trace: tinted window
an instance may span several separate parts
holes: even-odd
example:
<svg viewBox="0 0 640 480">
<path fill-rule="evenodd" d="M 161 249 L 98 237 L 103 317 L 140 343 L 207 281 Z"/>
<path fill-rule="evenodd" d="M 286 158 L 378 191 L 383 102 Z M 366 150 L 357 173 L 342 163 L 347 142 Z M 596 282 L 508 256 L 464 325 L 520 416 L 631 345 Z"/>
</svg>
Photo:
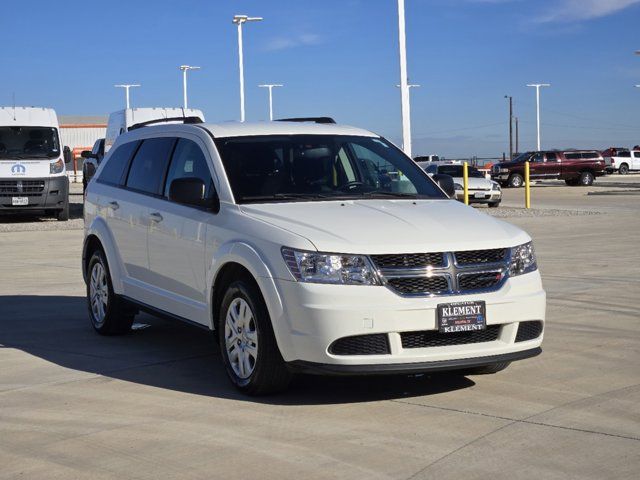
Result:
<svg viewBox="0 0 640 480">
<path fill-rule="evenodd" d="M 581 158 L 581 154 L 579 153 L 565 153 L 565 157 L 570 160 L 580 159 Z"/>
<path fill-rule="evenodd" d="M 594 159 L 599 157 L 599 154 L 595 152 L 586 152 L 582 153 L 582 158 L 587 159 Z"/>
<path fill-rule="evenodd" d="M 178 142 L 175 149 L 166 179 L 164 190 L 164 196 L 168 198 L 169 190 L 172 181 L 181 178 L 199 178 L 205 183 L 205 195 L 208 199 L 213 188 L 213 183 L 206 159 L 200 147 L 193 141 L 182 138 Z"/>
<path fill-rule="evenodd" d="M 557 160 L 557 154 L 555 153 L 546 153 L 547 161 L 552 162 L 558 161 Z"/>
<path fill-rule="evenodd" d="M 541 163 L 544 161 L 544 157 L 542 153 L 537 153 L 529 160 L 532 162 L 537 163 Z"/>
<path fill-rule="evenodd" d="M 634 157 L 636 158 L 640 158 L 640 152 L 634 152 Z"/>
<path fill-rule="evenodd" d="M 164 137 L 144 140 L 137 152 L 132 162 L 127 179 L 126 185 L 127 187 L 141 192 L 155 194 L 160 194 L 162 190 L 167 165 L 173 146 L 175 142 L 175 138 Z"/>
<path fill-rule="evenodd" d="M 463 177 L 463 165 L 440 165 L 438 168 L 438 173 L 461 178 Z M 468 167 L 468 177 L 473 178 L 484 178 L 484 174 L 479 171 L 474 167 Z"/>
<path fill-rule="evenodd" d="M 617 154 L 618 157 L 629 158 L 630 156 L 630 152 L 628 151 L 622 151 Z"/>
<path fill-rule="evenodd" d="M 124 177 L 125 170 L 131 157 L 139 144 L 139 141 L 135 141 L 120 145 L 116 149 L 112 151 L 99 177 L 98 181 L 116 185 L 121 185 Z"/>
</svg>

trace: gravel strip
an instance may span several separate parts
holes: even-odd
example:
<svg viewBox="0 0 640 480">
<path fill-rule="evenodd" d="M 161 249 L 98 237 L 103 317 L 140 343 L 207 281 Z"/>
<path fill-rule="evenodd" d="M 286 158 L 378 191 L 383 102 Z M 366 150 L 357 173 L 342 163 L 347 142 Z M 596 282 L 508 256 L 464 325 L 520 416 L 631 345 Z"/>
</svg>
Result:
<svg viewBox="0 0 640 480">
<path fill-rule="evenodd" d="M 486 209 L 478 210 L 498 218 L 519 217 L 537 217 L 560 216 L 574 216 L 597 215 L 601 214 L 604 212 L 585 210 L 574 210 L 552 209 L 527 209 L 521 208 L 499 207 L 500 208 Z"/>
</svg>

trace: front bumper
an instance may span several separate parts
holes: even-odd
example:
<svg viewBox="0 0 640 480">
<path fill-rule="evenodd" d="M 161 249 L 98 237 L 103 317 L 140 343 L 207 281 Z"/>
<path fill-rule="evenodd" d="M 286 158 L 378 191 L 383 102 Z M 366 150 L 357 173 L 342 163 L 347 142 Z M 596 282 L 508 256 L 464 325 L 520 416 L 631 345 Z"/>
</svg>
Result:
<svg viewBox="0 0 640 480">
<path fill-rule="evenodd" d="M 0 211 L 10 211 L 15 212 L 27 210 L 62 209 L 67 201 L 68 203 L 69 181 L 66 175 L 38 178 L 4 178 L 0 179 Z M 13 205 L 12 198 L 25 198 L 29 199 L 27 205 Z"/>
<path fill-rule="evenodd" d="M 543 333 L 531 340 L 515 342 L 520 322 L 538 321 L 544 329 L 546 298 L 538 271 L 517 277 L 509 278 L 499 291 L 477 294 L 430 297 L 402 297 L 383 286 L 357 286 L 312 284 L 292 281 L 276 280 L 275 284 L 282 307 L 280 316 L 272 318 L 277 341 L 284 359 L 294 368 L 332 370 L 334 366 L 349 366 L 333 370 L 357 373 L 385 373 L 415 369 L 423 371 L 461 368 L 499 362 L 526 351 L 537 349 L 542 343 Z M 482 299 L 486 303 L 487 325 L 498 332 L 493 341 L 425 347 L 403 346 L 404 333 L 411 332 L 437 331 L 436 311 L 438 304 Z M 338 355 L 331 353 L 329 347 L 337 340 L 348 337 L 383 333 L 388 338 L 389 352 L 385 354 Z M 456 367 L 463 359 L 469 363 Z"/>
<path fill-rule="evenodd" d="M 477 191 L 469 190 L 469 203 L 491 203 L 500 202 L 502 197 L 502 192 L 499 190 L 489 190 Z M 455 196 L 456 200 L 464 201 L 464 192 L 456 189 Z M 475 194 L 478 193 L 482 196 L 480 197 L 476 197 Z"/>
</svg>

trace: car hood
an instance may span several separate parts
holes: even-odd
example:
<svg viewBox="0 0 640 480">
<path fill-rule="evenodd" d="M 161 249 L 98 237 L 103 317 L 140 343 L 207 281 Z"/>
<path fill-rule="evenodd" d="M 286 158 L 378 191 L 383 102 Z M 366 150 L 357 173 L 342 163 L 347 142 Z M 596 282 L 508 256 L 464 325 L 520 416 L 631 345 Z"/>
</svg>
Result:
<svg viewBox="0 0 640 480">
<path fill-rule="evenodd" d="M 484 178 L 469 177 L 468 180 L 470 189 L 485 189 L 490 190 L 495 182 L 491 180 Z M 463 177 L 454 177 L 454 182 L 462 186 L 463 184 Z"/>
<path fill-rule="evenodd" d="M 525 232 L 514 226 L 453 200 L 354 200 L 345 201 L 300 202 L 240 205 L 244 214 L 306 238 L 321 252 L 373 254 L 388 253 L 407 253 L 464 250 L 511 247 L 531 240 Z"/>
</svg>

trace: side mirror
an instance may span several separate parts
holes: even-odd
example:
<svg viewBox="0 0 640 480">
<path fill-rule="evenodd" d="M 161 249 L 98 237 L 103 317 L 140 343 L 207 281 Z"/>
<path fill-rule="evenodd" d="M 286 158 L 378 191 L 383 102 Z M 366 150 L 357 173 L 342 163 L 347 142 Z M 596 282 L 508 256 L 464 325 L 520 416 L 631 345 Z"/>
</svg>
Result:
<svg viewBox="0 0 640 480">
<path fill-rule="evenodd" d="M 206 187 L 204 182 L 199 178 L 189 177 L 172 180 L 169 189 L 169 200 L 177 203 L 194 206 L 208 208 L 217 213 L 220 208 L 220 204 L 218 196 L 215 193 L 212 198 L 208 199 L 205 196 Z"/>
<path fill-rule="evenodd" d="M 70 149 L 68 146 L 64 146 L 63 149 L 63 156 L 65 163 L 70 163 L 72 160 L 72 154 Z"/>
<path fill-rule="evenodd" d="M 81 157 L 85 159 L 96 158 L 96 154 L 95 156 L 90 150 L 86 150 L 81 152 Z"/>
<path fill-rule="evenodd" d="M 455 198 L 455 184 L 452 176 L 444 174 L 433 174 L 431 177 L 450 198 Z"/>
</svg>

